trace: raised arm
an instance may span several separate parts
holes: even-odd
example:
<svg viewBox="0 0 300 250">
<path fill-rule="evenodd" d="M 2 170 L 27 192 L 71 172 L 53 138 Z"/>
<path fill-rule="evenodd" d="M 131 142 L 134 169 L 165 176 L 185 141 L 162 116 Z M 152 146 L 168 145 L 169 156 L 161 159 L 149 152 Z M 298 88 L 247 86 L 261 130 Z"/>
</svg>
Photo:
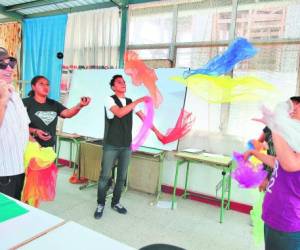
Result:
<svg viewBox="0 0 300 250">
<path fill-rule="evenodd" d="M 282 137 L 278 134 L 274 132 L 272 132 L 272 136 L 275 148 L 276 154 L 276 156 L 280 164 L 285 171 L 292 172 L 300 171 L 300 154 L 295 152 Z"/>
<path fill-rule="evenodd" d="M 4 81 L 0 81 L 0 127 L 2 126 L 2 122 L 3 122 L 6 109 L 6 106 L 9 99 L 10 93 L 13 91 L 12 87 L 5 82 Z"/>
<path fill-rule="evenodd" d="M 64 118 L 70 118 L 78 114 L 81 109 L 89 104 L 91 100 L 91 98 L 87 97 L 82 97 L 79 103 L 73 107 L 72 108 L 63 110 L 60 114 L 61 117 Z"/>
<path fill-rule="evenodd" d="M 113 114 L 119 118 L 121 118 L 123 117 L 132 111 L 135 107 L 138 104 L 145 101 L 145 97 L 142 97 L 123 107 L 118 107 L 120 106 L 115 105 L 110 108 L 110 110 Z"/>
</svg>

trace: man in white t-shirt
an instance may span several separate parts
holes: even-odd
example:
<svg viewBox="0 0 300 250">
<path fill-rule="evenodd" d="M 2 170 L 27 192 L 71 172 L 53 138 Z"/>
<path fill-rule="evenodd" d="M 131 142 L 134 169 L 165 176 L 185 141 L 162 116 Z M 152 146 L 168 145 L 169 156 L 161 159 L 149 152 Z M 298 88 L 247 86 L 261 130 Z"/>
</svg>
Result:
<svg viewBox="0 0 300 250">
<path fill-rule="evenodd" d="M 17 63 L 16 59 L 9 56 L 7 50 L 4 48 L 0 47 L 0 192 L 17 199 L 20 199 L 24 180 L 24 165 L 23 160 L 25 148 L 29 139 L 29 119 L 26 110 L 18 93 L 14 89 L 12 82 L 12 78 L 13 70 Z"/>
<path fill-rule="evenodd" d="M 95 219 L 100 219 L 102 216 L 105 204 L 107 189 L 108 191 L 108 183 L 111 176 L 111 171 L 117 159 L 118 162 L 117 169 L 117 180 L 114 188 L 111 206 L 114 210 L 121 214 L 126 214 L 127 212 L 126 208 L 120 204 L 120 200 L 122 189 L 126 180 L 127 171 L 131 154 L 130 146 L 132 139 L 132 114 L 138 104 L 143 102 L 147 102 L 148 97 L 143 97 L 133 101 L 129 98 L 125 98 L 126 89 L 126 85 L 122 75 L 114 75 L 110 82 L 111 88 L 115 93 L 105 101 L 105 128 L 103 144 L 103 153 L 101 167 L 102 165 L 98 187 L 97 203 L 98 203 L 96 210 L 94 214 Z M 137 113 L 139 116 L 143 114 L 138 111 Z"/>
</svg>

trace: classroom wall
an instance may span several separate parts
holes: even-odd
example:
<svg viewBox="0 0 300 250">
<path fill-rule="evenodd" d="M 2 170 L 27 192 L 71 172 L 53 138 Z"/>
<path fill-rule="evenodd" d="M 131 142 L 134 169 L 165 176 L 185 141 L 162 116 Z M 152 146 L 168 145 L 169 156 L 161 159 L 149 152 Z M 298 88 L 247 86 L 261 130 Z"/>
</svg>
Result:
<svg viewBox="0 0 300 250">
<path fill-rule="evenodd" d="M 231 29 L 218 29 L 213 31 L 219 24 L 225 22 L 229 28 L 234 20 L 222 14 L 232 10 L 232 5 L 228 5 L 220 7 L 209 4 L 205 6 L 192 3 L 188 5 L 177 5 L 176 15 L 173 7 L 169 8 L 152 8 L 150 13 L 147 9 L 130 9 L 130 17 L 128 37 L 128 49 L 133 49 L 135 45 L 139 45 L 137 50 L 143 59 L 147 57 L 154 58 L 161 52 L 161 56 L 168 50 L 172 51 L 176 47 L 172 60 L 176 62 L 175 67 L 188 67 L 197 68 L 205 63 L 215 55 L 223 51 L 224 47 L 218 43 L 220 39 L 230 40 L 229 34 Z M 259 41 L 266 35 L 263 31 L 258 37 L 252 37 L 253 34 L 247 34 L 247 38 L 257 40 L 260 51 L 256 57 L 234 69 L 234 76 L 240 76 L 250 74 L 257 76 L 277 86 L 285 99 L 294 94 L 299 81 L 298 56 L 299 49 L 286 41 L 271 44 L 278 39 L 268 37 L 268 42 Z M 209 133 L 194 129 L 180 142 L 179 149 L 194 147 L 213 153 L 218 153 L 229 155 L 235 150 L 242 152 L 246 149 L 239 138 L 212 133 L 219 130 L 220 116 L 221 111 L 218 104 L 210 104 L 191 96 L 188 92 L 185 107 L 194 114 L 199 114 L 199 118 L 195 125 L 204 128 L 206 123 Z M 284 38 L 299 39 L 299 33 L 295 26 L 295 18 L 299 16 L 299 4 L 288 1 L 279 5 L 273 3 L 239 4 L 237 11 L 243 11 L 248 17 L 259 16 L 268 26 L 269 15 L 274 15 L 268 8 L 279 8 L 283 14 L 278 16 L 281 29 L 276 34 L 279 39 Z M 221 180 L 221 172 L 204 164 L 192 164 L 190 175 L 189 190 L 214 196 L 216 184 Z M 253 107 L 247 104 L 241 104 L 238 110 L 235 105 L 230 105 L 228 131 L 237 134 L 243 133 L 248 135 L 250 130 L 254 137 L 259 135 L 261 128 L 255 129 L 256 125 L 250 124 L 249 119 L 256 116 L 250 116 Z M 255 199 L 255 191 L 240 189 L 233 180 L 232 193 L 232 200 L 251 205 Z M 173 186 L 173 180 L 175 172 L 176 160 L 170 151 L 165 160 L 162 184 Z M 69 158 L 69 145 L 63 142 L 60 158 L 65 159 Z M 180 169 L 178 187 L 182 188 L 184 184 L 184 168 Z M 198 44 L 196 47 L 178 47 L 179 44 L 192 42 Z M 149 43 L 143 49 L 144 41 L 153 41 L 152 49 L 146 49 Z M 170 43 L 169 49 L 165 49 L 160 48 L 160 43 Z M 237 34 L 246 34 L 243 26 L 237 28 Z M 155 32 L 148 32 L 145 25 L 150 25 Z M 267 9 L 266 13 L 260 14 L 262 8 Z M 134 32 L 137 27 L 145 32 Z M 202 42 L 212 41 L 204 47 Z M 94 53 L 94 46 L 87 48 Z M 241 21 L 242 16 L 237 18 L 236 23 Z M 148 18 L 156 21 L 150 24 Z M 207 25 L 194 25 L 199 22 Z M 153 34 L 160 34 L 156 38 Z M 98 65 L 107 65 L 105 62 Z M 247 120 L 244 114 L 248 114 Z M 177 25 L 173 28 L 172 23 Z M 253 25 L 250 21 L 248 25 Z"/>
<path fill-rule="evenodd" d="M 180 141 L 179 150 L 186 148 L 190 148 L 190 143 L 195 137 L 197 140 L 194 139 L 194 148 L 204 149 L 206 151 L 210 153 L 223 154 L 223 155 L 232 156 L 232 152 L 235 151 L 244 152 L 246 148 L 243 142 L 236 137 L 217 134 L 196 132 L 189 134 Z M 206 164 L 191 164 L 190 167 L 189 183 L 188 190 L 211 196 L 216 196 L 216 185 L 222 180 L 221 170 L 212 167 Z M 232 187 L 231 200 L 237 202 L 249 205 L 253 205 L 257 198 L 258 191 L 252 189 L 248 190 L 239 188 L 237 184 L 232 178 Z M 176 160 L 173 153 L 168 153 L 164 165 L 163 180 L 163 184 L 173 186 L 174 178 L 175 174 Z M 182 166 L 179 173 L 179 177 L 177 187 L 184 188 L 185 176 L 185 167 Z M 222 194 L 218 191 L 218 198 Z"/>
<path fill-rule="evenodd" d="M 198 193 L 216 197 L 216 186 L 222 178 L 221 170 L 217 169 L 205 164 L 191 164 L 190 167 L 189 183 L 188 190 Z M 215 150 L 207 151 L 213 153 L 219 153 L 227 151 L 226 155 L 230 155 L 233 150 L 245 151 L 243 143 L 231 137 L 225 136 L 222 137 L 218 135 L 197 135 L 199 136 L 195 144 L 199 149 L 200 146 L 205 144 L 208 149 L 212 144 Z M 253 189 L 243 189 L 239 188 L 236 182 L 232 179 L 232 187 L 231 200 L 242 204 L 253 205 L 258 197 L 258 191 Z M 176 164 L 176 159 L 174 156 L 174 152 L 168 152 L 165 158 L 163 166 L 163 170 L 162 185 L 173 186 Z M 62 142 L 61 150 L 59 158 L 69 160 L 69 144 L 65 142 Z M 185 167 L 184 165 L 180 168 L 177 187 L 180 188 L 184 188 L 185 174 Z M 188 141 L 195 135 L 189 134 L 180 144 L 180 148 L 184 148 L 185 140 Z M 218 198 L 222 194 L 218 191 Z M 75 159 L 75 155 L 73 155 L 73 162 Z M 73 153 L 75 149 L 73 146 Z"/>
</svg>

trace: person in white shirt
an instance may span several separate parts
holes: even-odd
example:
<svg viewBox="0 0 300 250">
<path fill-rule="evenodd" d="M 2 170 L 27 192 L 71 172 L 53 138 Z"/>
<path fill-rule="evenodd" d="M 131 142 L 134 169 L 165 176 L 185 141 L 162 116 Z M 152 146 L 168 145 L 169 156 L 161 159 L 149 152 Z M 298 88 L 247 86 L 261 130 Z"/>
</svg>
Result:
<svg viewBox="0 0 300 250">
<path fill-rule="evenodd" d="M 0 192 L 17 199 L 20 199 L 24 181 L 24 164 L 23 159 L 24 151 L 29 139 L 29 123 L 30 121 L 25 108 L 19 95 L 14 89 L 12 82 L 12 73 L 18 61 L 14 58 L 9 56 L 7 50 L 0 46 Z"/>
<path fill-rule="evenodd" d="M 114 188 L 112 201 L 111 202 L 111 208 L 121 214 L 126 214 L 127 210 L 124 206 L 120 204 L 121 193 L 126 179 L 127 171 L 131 154 L 130 146 L 132 141 L 132 133 L 133 113 L 135 112 L 143 118 L 143 113 L 137 110 L 136 106 L 140 103 L 147 102 L 148 97 L 143 97 L 133 101 L 125 96 L 126 92 L 126 84 L 122 76 L 123 75 L 114 75 L 110 82 L 110 87 L 115 93 L 105 101 L 105 127 L 103 145 L 103 153 L 101 167 L 102 165 L 98 186 L 97 202 L 98 204 L 94 216 L 95 219 L 100 219 L 102 216 L 106 200 L 106 195 L 108 188 L 108 184 L 111 177 L 111 171 L 116 160 L 118 160 L 117 170 L 117 180 Z"/>
</svg>

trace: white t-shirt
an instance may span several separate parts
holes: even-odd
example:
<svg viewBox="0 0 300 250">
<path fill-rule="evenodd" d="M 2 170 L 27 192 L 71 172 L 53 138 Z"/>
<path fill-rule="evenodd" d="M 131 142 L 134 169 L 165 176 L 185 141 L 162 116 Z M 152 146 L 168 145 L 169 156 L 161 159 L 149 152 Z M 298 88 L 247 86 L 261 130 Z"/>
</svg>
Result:
<svg viewBox="0 0 300 250">
<path fill-rule="evenodd" d="M 29 126 L 30 120 L 28 116 L 26 108 L 25 108 L 21 99 L 18 94 L 14 91 L 12 93 L 7 105 L 4 117 L 2 124 L 0 128 L 0 176 L 11 176 L 20 174 L 24 173 L 24 160 L 23 162 L 25 148 L 28 142 L 29 138 Z"/>
<path fill-rule="evenodd" d="M 108 119 L 110 119 L 114 118 L 114 114 L 112 113 L 110 109 L 114 106 L 117 105 L 112 97 L 110 97 L 110 96 L 106 98 L 104 106 L 105 106 L 107 114 Z M 136 105 L 133 111 L 136 113 L 139 111 L 143 110 L 142 109 L 139 103 L 138 105 Z M 126 105 L 126 98 L 118 98 L 122 104 L 123 107 L 127 106 Z"/>
</svg>

